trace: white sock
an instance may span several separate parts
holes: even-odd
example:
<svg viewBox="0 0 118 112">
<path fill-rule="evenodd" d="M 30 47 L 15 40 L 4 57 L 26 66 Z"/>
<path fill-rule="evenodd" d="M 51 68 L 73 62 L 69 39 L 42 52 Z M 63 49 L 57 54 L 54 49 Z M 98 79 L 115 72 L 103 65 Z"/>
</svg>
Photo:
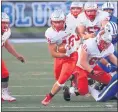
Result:
<svg viewBox="0 0 118 112">
<path fill-rule="evenodd" d="M 69 90 L 70 95 L 72 96 L 76 96 L 75 92 L 75 88 L 74 87 L 70 87 Z"/>
<path fill-rule="evenodd" d="M 89 90 L 89 91 L 93 97 L 97 102 L 98 99 L 98 95 L 101 93 L 99 91 L 90 86 L 88 86 Z"/>
</svg>

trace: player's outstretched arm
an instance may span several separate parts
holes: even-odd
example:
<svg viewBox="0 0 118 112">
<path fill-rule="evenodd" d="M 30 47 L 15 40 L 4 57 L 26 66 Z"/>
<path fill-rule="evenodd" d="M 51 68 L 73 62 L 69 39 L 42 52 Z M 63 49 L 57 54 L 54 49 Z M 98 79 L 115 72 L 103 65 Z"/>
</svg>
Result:
<svg viewBox="0 0 118 112">
<path fill-rule="evenodd" d="M 25 62 L 25 61 L 24 57 L 17 52 L 12 44 L 7 40 L 6 41 L 4 47 L 6 48 L 9 53 L 16 57 L 19 61 L 24 62 Z"/>
</svg>

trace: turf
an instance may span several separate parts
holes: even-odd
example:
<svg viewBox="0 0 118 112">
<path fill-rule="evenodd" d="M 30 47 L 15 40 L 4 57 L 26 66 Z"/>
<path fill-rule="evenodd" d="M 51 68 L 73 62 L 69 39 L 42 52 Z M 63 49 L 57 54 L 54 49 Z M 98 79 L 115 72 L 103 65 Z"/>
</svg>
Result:
<svg viewBox="0 0 118 112">
<path fill-rule="evenodd" d="M 17 28 L 13 27 L 10 29 L 14 32 L 18 32 L 27 33 L 38 33 L 42 32 L 40 33 L 44 32 L 46 32 L 44 31 L 48 28 L 46 27 L 27 27 L 26 28 L 24 27 L 19 28 L 21 27 L 18 28 L 17 26 Z"/>
<path fill-rule="evenodd" d="M 29 111 L 107 111 L 116 111 L 117 109 L 117 102 L 113 100 L 111 101 L 101 103 L 97 102 L 90 96 L 88 97 L 84 96 L 72 97 L 72 100 L 69 102 L 64 101 L 62 91 L 61 91 L 57 94 L 49 105 L 50 106 L 44 107 L 46 106 L 41 105 L 41 102 L 44 98 L 46 94 L 50 91 L 55 80 L 53 76 L 53 59 L 49 54 L 46 43 L 33 43 L 29 44 L 14 44 L 14 45 L 17 50 L 18 51 L 23 54 L 27 61 L 24 65 L 18 61 L 12 56 L 3 49 L 3 50 L 2 54 L 10 73 L 10 78 L 9 87 L 12 94 L 14 96 L 17 98 L 17 101 L 12 103 L 4 102 L 2 104 L 2 111 Z"/>
</svg>

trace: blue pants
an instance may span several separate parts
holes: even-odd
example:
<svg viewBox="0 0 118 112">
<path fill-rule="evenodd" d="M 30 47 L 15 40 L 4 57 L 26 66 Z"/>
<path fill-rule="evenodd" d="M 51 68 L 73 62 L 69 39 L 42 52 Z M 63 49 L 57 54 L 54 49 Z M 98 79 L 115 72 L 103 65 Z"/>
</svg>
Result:
<svg viewBox="0 0 118 112">
<path fill-rule="evenodd" d="M 115 74 L 112 78 L 110 82 L 101 92 L 98 96 L 97 102 L 98 101 L 102 101 L 100 102 L 106 101 L 110 99 L 115 96 L 118 91 L 118 74 Z"/>
</svg>

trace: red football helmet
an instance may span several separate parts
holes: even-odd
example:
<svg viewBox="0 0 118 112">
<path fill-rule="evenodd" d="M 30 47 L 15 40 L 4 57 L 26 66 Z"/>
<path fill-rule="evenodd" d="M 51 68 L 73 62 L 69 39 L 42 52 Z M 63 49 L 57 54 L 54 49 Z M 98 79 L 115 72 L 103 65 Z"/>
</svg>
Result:
<svg viewBox="0 0 118 112">
<path fill-rule="evenodd" d="M 70 7 L 70 11 L 72 15 L 76 18 L 82 11 L 83 9 L 83 3 L 79 2 L 72 2 L 71 6 Z"/>
<path fill-rule="evenodd" d="M 50 20 L 51 18 L 51 25 L 55 30 L 59 32 L 60 30 L 64 29 L 65 25 L 65 19 L 66 19 L 65 15 L 62 10 L 55 10 L 52 14 Z"/>
<path fill-rule="evenodd" d="M 8 31 L 10 25 L 9 24 L 10 20 L 9 22 L 9 18 L 7 14 L 3 12 L 2 13 L 2 18 L 1 23 L 2 33 L 6 32 L 7 31 Z"/>
<path fill-rule="evenodd" d="M 98 48 L 101 52 L 102 51 L 108 48 L 110 45 L 112 41 L 112 36 L 108 33 L 104 33 L 104 34 L 100 36 L 100 34 L 97 38 L 97 42 Z"/>
<path fill-rule="evenodd" d="M 85 2 L 84 9 L 85 13 L 87 17 L 91 20 L 94 20 L 97 14 L 97 11 L 98 7 L 96 3 L 88 2 L 86 4 Z"/>
</svg>

